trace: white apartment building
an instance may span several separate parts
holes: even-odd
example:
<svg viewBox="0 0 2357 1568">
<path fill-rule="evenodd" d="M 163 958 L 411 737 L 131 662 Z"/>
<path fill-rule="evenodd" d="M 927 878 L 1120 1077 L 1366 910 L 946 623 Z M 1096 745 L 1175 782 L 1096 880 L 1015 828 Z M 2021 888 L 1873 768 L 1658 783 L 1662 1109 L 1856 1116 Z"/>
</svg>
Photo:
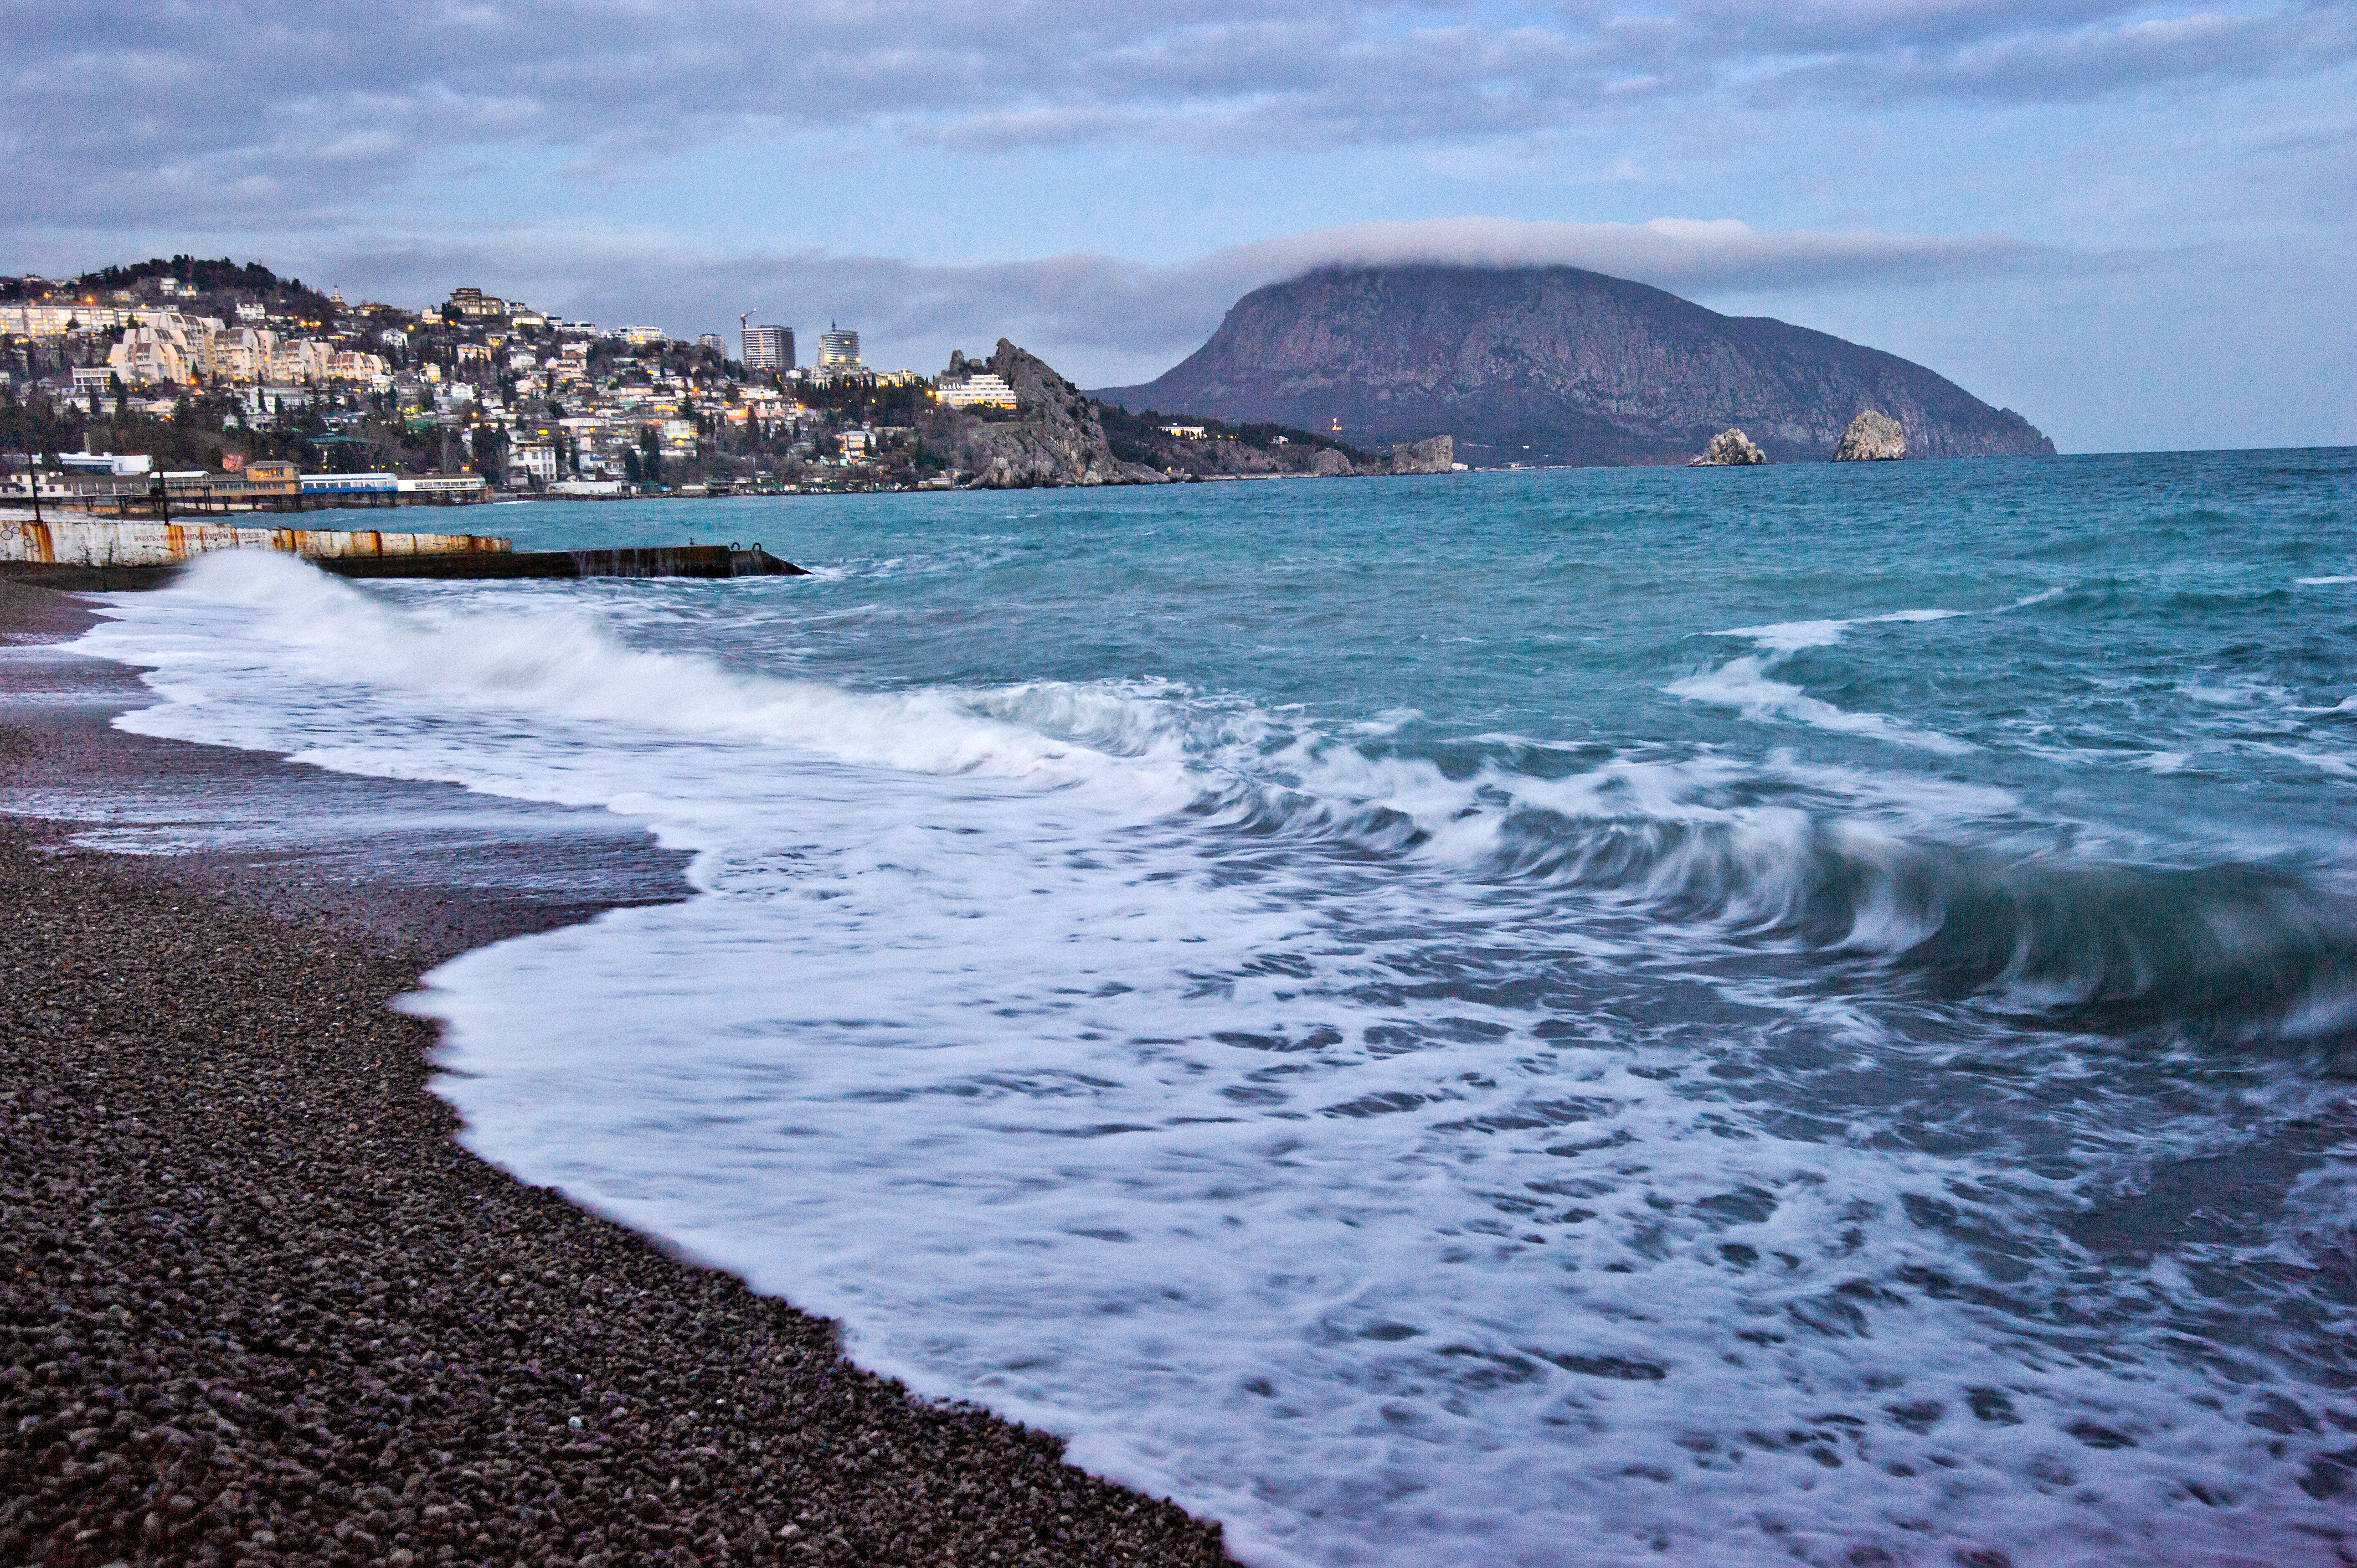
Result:
<svg viewBox="0 0 2357 1568">
<path fill-rule="evenodd" d="M 996 373 L 985 372 L 971 375 L 961 381 L 943 381 L 936 388 L 936 399 L 946 406 L 961 409 L 974 406 L 987 406 L 1012 409 L 1017 407 L 1017 398 L 1012 387 Z"/>
<path fill-rule="evenodd" d="M 557 450 L 554 445 L 534 443 L 518 445 L 510 448 L 509 466 L 511 476 L 522 475 L 539 481 L 544 485 L 552 484 L 556 480 L 558 471 Z"/>
</svg>

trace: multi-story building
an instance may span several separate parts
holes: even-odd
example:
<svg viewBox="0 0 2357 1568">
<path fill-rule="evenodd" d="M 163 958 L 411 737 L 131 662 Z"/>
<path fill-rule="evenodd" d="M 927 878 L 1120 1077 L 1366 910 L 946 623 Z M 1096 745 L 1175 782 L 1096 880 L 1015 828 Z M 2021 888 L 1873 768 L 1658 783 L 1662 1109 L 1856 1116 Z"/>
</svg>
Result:
<svg viewBox="0 0 2357 1568">
<path fill-rule="evenodd" d="M 971 375 L 961 381 L 942 381 L 936 389 L 936 398 L 944 405 L 960 409 L 976 405 L 1013 409 L 1018 405 L 1015 391 L 996 373 L 985 372 Z"/>
<path fill-rule="evenodd" d="M 31 337 L 63 336 L 79 318 L 70 306 L 27 305 L 0 306 L 0 331 Z"/>
<path fill-rule="evenodd" d="M 279 346 L 278 335 L 266 329 L 244 327 L 214 335 L 211 345 L 213 372 L 233 381 L 249 382 L 271 379 Z"/>
<path fill-rule="evenodd" d="M 210 343 L 223 325 L 216 319 L 189 317 L 174 311 L 142 310 L 135 313 L 135 322 L 110 351 L 108 366 L 128 384 L 191 383 L 212 371 Z"/>
<path fill-rule="evenodd" d="M 829 330 L 821 336 L 817 364 L 821 369 L 858 367 L 860 363 L 859 334 L 855 330 L 842 329 L 831 324 Z"/>
<path fill-rule="evenodd" d="M 469 286 L 453 289 L 445 315 L 453 313 L 469 318 L 502 317 L 523 307 L 495 296 L 485 295 L 479 288 Z"/>
<path fill-rule="evenodd" d="M 557 449 L 553 444 L 530 443 L 517 445 L 510 448 L 509 464 L 511 483 L 514 476 L 522 475 L 546 485 L 555 482 L 558 474 Z"/>
<path fill-rule="evenodd" d="M 0 331 L 32 337 L 63 336 L 71 331 L 98 331 L 123 325 L 133 319 L 134 312 L 124 308 L 84 302 L 80 304 L 30 304 L 0 307 Z"/>
<path fill-rule="evenodd" d="M 140 310 L 123 338 L 110 351 L 107 369 L 129 385 L 187 384 L 215 377 L 235 382 L 388 382 L 389 368 L 382 356 L 339 348 L 332 342 L 314 339 L 285 340 L 272 331 L 247 326 L 231 329 L 212 317 L 192 317 L 165 310 Z"/>
<path fill-rule="evenodd" d="M 748 373 L 774 373 L 794 369 L 797 365 L 795 338 L 791 328 L 777 326 L 745 327 L 741 334 L 742 360 Z"/>
</svg>

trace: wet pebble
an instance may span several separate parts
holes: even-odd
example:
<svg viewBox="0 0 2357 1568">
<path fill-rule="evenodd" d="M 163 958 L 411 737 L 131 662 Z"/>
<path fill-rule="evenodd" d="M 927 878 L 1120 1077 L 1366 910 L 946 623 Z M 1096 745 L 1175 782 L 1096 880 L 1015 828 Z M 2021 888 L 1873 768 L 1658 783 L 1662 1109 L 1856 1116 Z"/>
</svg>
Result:
<svg viewBox="0 0 2357 1568">
<path fill-rule="evenodd" d="M 841 1359 L 834 1327 L 490 1168 L 456 1146 L 450 1112 L 425 1090 L 431 1029 L 385 1010 L 428 959 L 349 941 L 318 916 L 283 920 L 241 898 L 178 886 L 171 865 L 59 852 L 53 831 L 0 822 L 0 1564 L 796 1563 L 1214 1564 L 1227 1562 L 1217 1527 L 1062 1465 L 1058 1441 L 973 1409 L 929 1403 Z"/>
</svg>

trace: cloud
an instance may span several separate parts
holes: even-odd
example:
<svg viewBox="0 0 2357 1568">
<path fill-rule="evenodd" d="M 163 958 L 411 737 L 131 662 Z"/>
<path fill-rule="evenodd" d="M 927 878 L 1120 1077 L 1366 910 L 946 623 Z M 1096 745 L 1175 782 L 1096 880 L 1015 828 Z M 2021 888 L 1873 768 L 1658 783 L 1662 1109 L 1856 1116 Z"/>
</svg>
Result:
<svg viewBox="0 0 2357 1568">
<path fill-rule="evenodd" d="M 458 244 L 436 238 L 290 258 L 305 276 L 377 296 L 423 305 L 462 282 L 609 325 L 647 322 L 681 335 L 732 328 L 740 311 L 811 334 L 834 319 L 861 329 L 870 361 L 936 370 L 952 347 L 983 353 L 1002 335 L 1031 348 L 1085 385 L 1148 380 L 1199 347 L 1243 293 L 1326 264 L 1398 262 L 1580 265 L 1687 294 L 1768 295 L 1848 285 L 1916 285 L 2020 271 L 2063 272 L 2093 264 L 2088 259 L 1999 237 L 1756 231 L 1739 221 L 1664 219 L 1639 224 L 1574 224 L 1471 217 L 1422 221 L 1363 223 L 1287 235 L 1163 267 L 1088 253 L 960 267 L 808 251 L 724 257 L 684 252 L 651 236 L 490 231 Z"/>
<path fill-rule="evenodd" d="M 1811 63 L 1758 84 L 1754 96 L 1770 103 L 1807 96 L 1862 103 L 1925 99 L 2019 102 L 2077 102 L 2175 83 L 2244 80 L 2320 71 L 2357 58 L 2357 14 L 2338 5 L 2305 6 L 2252 16 L 2216 14 L 2136 18 L 2061 32 L 2028 32 L 1934 51 L 1892 48 L 1854 59 Z"/>
<path fill-rule="evenodd" d="M 2063 252 L 1997 236 L 1941 237 L 1859 232 L 1759 231 L 1736 220 L 1660 219 L 1635 224 L 1534 221 L 1471 217 L 1406 221 L 1361 223 L 1312 231 L 1221 252 L 1195 265 L 1217 274 L 1265 282 L 1331 263 L 1430 262 L 1488 265 L 1566 264 L 1585 267 L 1674 290 L 1775 290 L 1867 283 L 1889 284 L 2068 263 Z"/>
<path fill-rule="evenodd" d="M 9 108 L 0 143 L 17 176 L 18 220 L 54 226 L 272 216 L 292 228 L 427 198 L 455 163 L 533 159 L 598 176 L 719 145 L 807 145 L 873 136 L 971 156 L 1095 145 L 1222 156 L 1296 156 L 1331 147 L 1460 145 L 1609 130 L 1646 109 L 1689 117 L 1803 101 L 1871 107 L 1935 100 L 2071 102 L 2192 82 L 2315 75 L 2357 57 L 2353 0 L 2293 0 L 2233 11 L 2114 0 L 1198 0 L 1185 7 L 1128 0 L 317 0 L 299 8 L 259 0 L 0 0 Z"/>
</svg>

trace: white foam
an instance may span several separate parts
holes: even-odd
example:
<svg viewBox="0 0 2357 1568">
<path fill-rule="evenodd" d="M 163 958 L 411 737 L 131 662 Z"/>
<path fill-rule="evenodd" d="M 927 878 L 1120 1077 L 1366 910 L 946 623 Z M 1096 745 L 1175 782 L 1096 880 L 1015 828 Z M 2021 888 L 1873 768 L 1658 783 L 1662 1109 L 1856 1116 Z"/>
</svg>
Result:
<svg viewBox="0 0 2357 1568">
<path fill-rule="evenodd" d="M 1903 832 L 2006 821 L 2018 802 L 1986 786 L 1717 755 L 1623 757 L 1566 778 L 1448 777 L 1427 761 L 1369 753 L 1278 714 L 1154 681 L 861 692 L 626 642 L 695 636 L 659 595 L 509 588 L 364 594 L 279 562 L 208 564 L 80 646 L 152 665 L 165 703 L 125 722 L 146 732 L 287 750 L 329 766 L 624 810 L 696 854 L 697 898 L 479 950 L 436 971 L 418 1009 L 442 1020 L 469 1145 L 848 1324 L 854 1354 L 931 1392 L 973 1398 L 1071 1435 L 1076 1460 L 1218 1516 L 1254 1563 L 1909 1561 L 2000 1550 L 2018 1563 L 2330 1560 L 2287 1457 L 2239 1417 L 2240 1383 L 2176 1359 L 2167 1326 L 2208 1306 L 2184 1281 L 2141 1281 L 2096 1355 L 2040 1314 L 2083 1319 L 2099 1293 L 2052 1228 L 2117 1159 L 2214 1148 L 2221 1119 L 2092 1093 L 2061 1122 L 2044 1103 L 1935 1154 L 1913 1132 L 1942 1113 L 1954 1031 L 1912 1044 L 1868 1005 L 1733 971 L 1728 932 L 1810 908 L 1821 867 L 1895 878 Z M 1843 941 L 1897 951 L 1923 934 L 1906 899 L 1867 896 Z M 1975 1039 L 2028 1077 L 2068 1076 L 2069 1038 Z M 1846 622 L 1753 628 L 1761 661 Z M 1514 854 L 1609 856 L 1636 845 L 1624 869 L 1529 869 Z M 1998 1391 L 2018 1423 L 1975 1417 L 1969 1390 Z M 1954 1232 L 1910 1218 L 1910 1197 L 1963 1215 Z M 2188 1481 L 2268 1509 L 2192 1501 Z M 1790 803 L 1802 789 L 1841 806 L 1833 818 Z"/>
<path fill-rule="evenodd" d="M 1802 621 L 1734 628 L 1716 635 L 1751 639 L 1759 651 L 1736 658 L 1721 667 L 1674 682 L 1663 690 L 1681 698 L 1732 707 L 1756 721 L 1789 720 L 1826 731 L 1854 735 L 1951 756 L 1979 749 L 1968 743 L 1886 714 L 1846 710 L 1812 696 L 1802 688 L 1770 677 L 1768 672 L 1802 650 L 1838 644 L 1851 628 L 1861 625 L 1937 621 L 1967 613 L 1926 607 L 1857 618 Z"/>
</svg>

